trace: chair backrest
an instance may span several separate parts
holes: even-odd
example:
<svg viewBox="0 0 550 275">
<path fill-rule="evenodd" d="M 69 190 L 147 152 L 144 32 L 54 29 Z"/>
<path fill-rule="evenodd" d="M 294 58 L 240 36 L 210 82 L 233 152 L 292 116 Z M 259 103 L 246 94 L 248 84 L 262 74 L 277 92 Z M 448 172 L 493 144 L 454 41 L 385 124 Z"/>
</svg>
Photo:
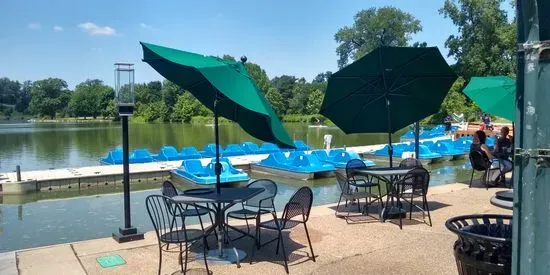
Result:
<svg viewBox="0 0 550 275">
<path fill-rule="evenodd" d="M 408 168 L 423 167 L 423 166 L 420 160 L 413 158 L 406 158 L 401 161 L 399 165 L 400 168 Z"/>
<path fill-rule="evenodd" d="M 342 172 L 336 171 L 338 172 L 335 172 L 336 179 L 340 190 L 341 190 L 342 194 L 348 194 L 350 193 L 349 182 L 346 176 Z"/>
<path fill-rule="evenodd" d="M 405 190 L 411 190 L 415 193 L 420 194 L 426 194 L 428 190 L 430 178 L 430 174 L 425 168 L 421 167 L 416 167 L 410 171 L 402 178 L 401 183 Z"/>
<path fill-rule="evenodd" d="M 490 167 L 490 163 L 487 158 L 482 152 L 478 151 L 471 151 L 469 155 L 469 158 L 471 165 L 474 170 L 480 171 L 484 171 Z"/>
<path fill-rule="evenodd" d="M 161 188 L 162 195 L 171 198 L 178 195 L 177 189 L 175 187 L 170 181 L 164 181 Z"/>
<path fill-rule="evenodd" d="M 200 158 L 200 155 L 199 151 L 194 147 L 190 146 L 188 147 L 184 147 L 181 149 L 181 153 L 183 156 L 196 157 Z"/>
<path fill-rule="evenodd" d="M 174 230 L 180 230 L 184 232 L 184 234 L 170 234 L 170 242 L 184 242 L 187 238 L 187 227 L 186 222 L 192 222 L 191 219 L 184 219 L 183 209 L 193 209 L 198 210 L 199 208 L 211 211 L 208 208 L 193 204 L 189 204 L 177 203 L 169 197 L 160 195 L 151 195 L 146 198 L 146 208 L 156 233 L 159 242 L 161 242 L 161 236 L 168 234 Z M 204 230 L 201 216 L 198 217 L 201 228 Z"/>
<path fill-rule="evenodd" d="M 324 161 L 328 160 L 329 156 L 327 154 L 325 150 L 313 150 L 311 153 L 311 154 L 316 156 L 319 160 Z"/>
<path fill-rule="evenodd" d="M 246 188 L 260 188 L 265 189 L 261 193 L 246 201 L 245 205 L 253 207 L 264 208 L 269 208 L 274 209 L 274 199 L 277 193 L 277 184 L 273 181 L 269 179 L 258 179 L 248 184 Z"/>
<path fill-rule="evenodd" d="M 292 219 L 299 222 L 307 222 L 310 212 L 313 200 L 313 193 L 310 187 L 305 186 L 298 189 L 289 200 L 284 209 L 282 218 L 283 217 L 284 220 L 288 220 Z M 293 219 L 293 218 L 301 215 L 301 219 Z"/>
<path fill-rule="evenodd" d="M 203 172 L 204 171 L 204 167 L 202 165 L 201 161 L 197 159 L 191 159 L 187 160 L 184 160 L 183 163 L 184 168 L 185 166 L 186 171 L 192 174 L 199 174 Z"/>
<path fill-rule="evenodd" d="M 362 160 L 358 159 L 352 159 L 346 163 L 346 174 L 348 179 L 355 180 L 355 171 L 359 169 L 366 169 L 367 167 L 365 163 Z"/>
<path fill-rule="evenodd" d="M 138 158 L 150 158 L 151 156 L 151 155 L 147 149 L 135 149 L 133 152 L 133 157 Z"/>
</svg>

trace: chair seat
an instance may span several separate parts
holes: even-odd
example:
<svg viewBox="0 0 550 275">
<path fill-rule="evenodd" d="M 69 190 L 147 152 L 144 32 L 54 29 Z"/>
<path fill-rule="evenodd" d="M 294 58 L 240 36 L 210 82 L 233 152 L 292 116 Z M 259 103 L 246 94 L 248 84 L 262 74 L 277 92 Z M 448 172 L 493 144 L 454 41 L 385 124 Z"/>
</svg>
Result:
<svg viewBox="0 0 550 275">
<path fill-rule="evenodd" d="M 349 200 L 354 200 L 358 199 L 369 198 L 369 197 L 374 198 L 378 197 L 377 195 L 368 193 L 369 192 L 355 192 L 353 193 L 343 194 L 342 197 Z"/>
<path fill-rule="evenodd" d="M 372 187 L 379 186 L 379 183 L 378 183 L 367 181 L 363 179 L 357 179 L 353 181 L 350 181 L 349 185 L 362 188 L 365 187 Z"/>
<path fill-rule="evenodd" d="M 181 215 L 180 213 L 176 213 L 179 214 L 176 216 L 200 216 L 208 214 L 211 212 L 206 209 L 200 208 L 194 209 L 196 208 L 187 208 L 189 209 L 184 209 L 181 211 Z"/>
<path fill-rule="evenodd" d="M 295 227 L 304 222 L 301 222 L 293 220 L 288 220 L 280 219 L 277 220 L 279 227 L 277 224 L 275 220 L 274 219 L 269 221 L 261 222 L 258 226 L 260 227 L 275 230 L 280 230 L 289 229 Z M 281 227 L 284 223 L 284 228 L 279 228 Z"/>
<path fill-rule="evenodd" d="M 200 239 L 204 237 L 205 236 L 205 232 L 201 230 L 197 229 L 187 229 L 186 232 L 182 230 L 174 230 L 170 232 L 164 234 L 160 236 L 160 238 L 161 242 L 168 243 L 178 243 L 195 241 Z M 205 231 L 207 231 L 206 228 Z"/>
<path fill-rule="evenodd" d="M 232 218 L 239 219 L 255 219 L 258 214 L 261 214 L 270 213 L 270 211 L 263 209 L 253 210 L 245 208 L 243 209 L 237 210 L 229 212 L 228 212 L 227 216 Z"/>
</svg>

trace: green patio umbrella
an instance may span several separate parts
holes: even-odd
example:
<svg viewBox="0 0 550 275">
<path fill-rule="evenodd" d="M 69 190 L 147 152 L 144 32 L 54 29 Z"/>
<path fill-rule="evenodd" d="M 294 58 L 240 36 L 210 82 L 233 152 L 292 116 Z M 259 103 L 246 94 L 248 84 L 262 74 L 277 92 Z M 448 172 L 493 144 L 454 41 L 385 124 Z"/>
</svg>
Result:
<svg viewBox="0 0 550 275">
<path fill-rule="evenodd" d="M 393 150 L 391 143 L 391 134 L 411 124 L 439 111 L 442 102 L 457 76 L 449 66 L 436 47 L 423 48 L 401 47 L 380 47 L 332 75 L 329 79 L 323 103 L 319 112 L 328 118 L 347 134 L 356 133 L 375 133 L 386 132 L 389 136 L 389 154 L 391 167 Z"/>
<path fill-rule="evenodd" d="M 486 77 L 472 77 L 469 83 L 463 91 L 466 95 L 480 107 L 484 112 L 507 119 L 511 121 L 515 121 L 516 81 L 513 79 L 506 76 L 488 76 Z"/>
<path fill-rule="evenodd" d="M 219 152 L 218 115 L 236 122 L 250 135 L 263 141 L 275 143 L 283 148 L 294 148 L 293 142 L 279 119 L 249 74 L 244 64 L 247 58 L 243 57 L 241 62 L 230 61 L 211 56 L 206 56 L 165 47 L 141 42 L 143 50 L 143 61 L 147 63 L 163 76 L 180 87 L 190 92 L 203 104 L 214 112 L 216 155 L 216 171 L 217 181 L 216 186 L 218 193 L 220 189 L 220 176 Z"/>
</svg>

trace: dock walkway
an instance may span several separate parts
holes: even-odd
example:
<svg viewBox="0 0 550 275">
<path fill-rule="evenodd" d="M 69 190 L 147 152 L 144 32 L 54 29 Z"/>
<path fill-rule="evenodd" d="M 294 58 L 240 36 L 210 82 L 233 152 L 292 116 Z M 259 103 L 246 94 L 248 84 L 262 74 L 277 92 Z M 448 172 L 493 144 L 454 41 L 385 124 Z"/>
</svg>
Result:
<svg viewBox="0 0 550 275">
<path fill-rule="evenodd" d="M 61 188 L 86 188 L 99 185 L 120 184 L 122 181 L 123 169 L 123 165 L 99 165 L 75 168 L 66 168 L 30 171 L 21 171 L 21 181 L 17 181 L 17 174 L 14 172 L 0 173 L 0 194 L 20 194 L 33 191 L 50 190 Z M 170 178 L 170 171 L 177 169 L 181 164 L 182 161 L 161 161 L 157 162 L 130 164 L 131 181 L 136 182 L 162 181 Z M 258 162 L 268 156 L 267 154 L 259 154 L 230 157 L 228 158 L 234 166 L 249 171 L 251 163 Z M 363 154 L 382 148 L 385 144 L 348 147 L 345 150 Z M 201 162 L 205 165 L 210 162 L 213 158 L 202 158 Z M 425 140 L 436 140 L 449 139 L 449 137 L 439 137 Z"/>
</svg>

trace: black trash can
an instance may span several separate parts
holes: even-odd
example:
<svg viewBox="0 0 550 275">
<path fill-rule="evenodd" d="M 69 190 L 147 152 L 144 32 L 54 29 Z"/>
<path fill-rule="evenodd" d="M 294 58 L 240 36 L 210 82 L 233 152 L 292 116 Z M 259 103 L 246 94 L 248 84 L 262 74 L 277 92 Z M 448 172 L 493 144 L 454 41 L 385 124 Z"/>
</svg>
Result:
<svg viewBox="0 0 550 275">
<path fill-rule="evenodd" d="M 458 235 L 458 239 L 454 245 L 454 253 L 457 265 L 459 275 L 498 275 L 511 274 L 512 234 L 512 215 L 507 215 L 487 214 L 485 215 L 467 215 L 454 217 L 446 221 L 446 227 L 451 231 Z"/>
</svg>

